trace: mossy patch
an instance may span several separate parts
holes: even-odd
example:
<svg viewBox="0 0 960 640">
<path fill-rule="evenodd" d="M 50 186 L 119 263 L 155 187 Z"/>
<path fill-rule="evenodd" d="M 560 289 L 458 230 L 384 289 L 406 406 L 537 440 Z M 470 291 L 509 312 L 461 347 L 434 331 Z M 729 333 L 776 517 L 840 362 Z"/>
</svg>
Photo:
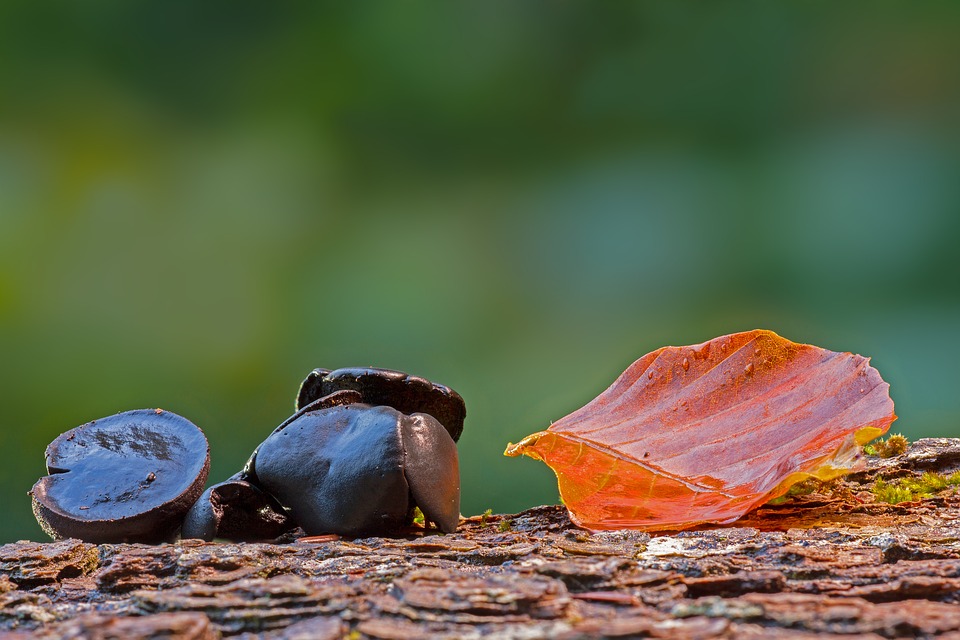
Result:
<svg viewBox="0 0 960 640">
<path fill-rule="evenodd" d="M 489 520 L 492 516 L 492 509 L 488 507 L 488 509 L 484 511 L 481 515 L 480 524 L 481 527 L 485 527 L 489 524 Z"/>
<path fill-rule="evenodd" d="M 880 440 L 864 446 L 864 453 L 871 456 L 877 456 L 883 458 L 889 458 L 903 454 L 909 446 L 909 442 L 906 437 L 901 434 L 893 434 L 885 440 Z"/>
<path fill-rule="evenodd" d="M 807 495 L 822 492 L 824 485 L 829 483 L 824 483 L 816 479 L 811 478 L 797 483 L 791 486 L 786 494 L 769 501 L 767 504 L 772 505 L 778 505 L 786 503 L 793 497 Z"/>
<path fill-rule="evenodd" d="M 892 504 L 898 504 L 904 502 L 914 502 L 930 497 L 948 488 L 960 486 L 960 471 L 949 475 L 927 472 L 919 477 L 909 477 L 889 482 L 882 478 L 878 478 L 870 490 L 877 501 Z"/>
</svg>

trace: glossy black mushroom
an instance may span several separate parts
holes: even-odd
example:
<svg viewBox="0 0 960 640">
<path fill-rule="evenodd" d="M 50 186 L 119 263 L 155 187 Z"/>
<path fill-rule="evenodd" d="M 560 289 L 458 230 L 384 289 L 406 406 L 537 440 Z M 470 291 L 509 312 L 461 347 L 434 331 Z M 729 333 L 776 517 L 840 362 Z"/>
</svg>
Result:
<svg viewBox="0 0 960 640">
<path fill-rule="evenodd" d="M 434 417 L 446 428 L 454 441 L 458 440 L 462 432 L 466 413 L 464 401 L 457 392 L 446 386 L 432 382 L 424 378 L 407 374 L 403 372 L 376 368 L 342 368 L 336 370 L 316 369 L 309 374 L 301 384 L 296 403 L 297 410 L 320 398 L 341 390 L 355 390 L 361 394 L 363 402 L 373 405 L 386 405 L 406 414 L 425 413 Z"/>
<path fill-rule="evenodd" d="M 358 392 L 350 390 L 343 390 L 315 400 L 288 418 L 273 431 L 273 435 L 283 429 L 290 423 L 302 414 L 308 412 L 361 402 L 362 398 Z M 263 442 L 253 452 L 238 477 L 260 487 L 260 482 L 255 469 L 255 461 Z"/>
<path fill-rule="evenodd" d="M 323 407 L 325 399 L 321 398 L 302 409 L 279 427 L 261 444 L 248 463 L 245 474 L 292 511 L 294 519 L 308 534 L 334 533 L 351 536 L 392 532 L 410 524 L 414 507 L 418 506 L 427 518 L 444 531 L 452 532 L 458 524 L 460 487 L 456 445 L 446 428 L 430 415 L 423 413 L 408 415 L 391 407 L 357 403 Z"/>
<path fill-rule="evenodd" d="M 227 480 L 209 487 L 190 509 L 184 520 L 181 532 L 181 538 L 196 538 L 208 541 L 219 538 L 241 541 L 273 540 L 292 528 L 293 524 L 283 507 L 273 498 L 242 478 L 242 474 L 236 474 Z"/>
<path fill-rule="evenodd" d="M 123 542 L 156 543 L 174 538 L 184 516 L 202 492 L 209 471 L 209 446 L 201 430 L 185 418 L 167 411 L 147 409 L 125 412 L 79 426 L 59 436 L 46 449 L 46 462 L 49 475 L 40 479 L 31 490 L 34 512 L 42 528 L 54 539 L 73 537 L 94 543 Z"/>
</svg>

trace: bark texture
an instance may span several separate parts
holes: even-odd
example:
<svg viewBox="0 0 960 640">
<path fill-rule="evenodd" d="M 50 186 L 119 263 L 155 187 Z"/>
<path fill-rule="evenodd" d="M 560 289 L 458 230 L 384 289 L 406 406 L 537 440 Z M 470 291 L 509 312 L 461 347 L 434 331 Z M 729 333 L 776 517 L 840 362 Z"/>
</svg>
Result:
<svg viewBox="0 0 960 640">
<path fill-rule="evenodd" d="M 849 477 L 829 491 L 794 497 L 782 504 L 760 508 L 734 524 L 666 535 L 623 530 L 591 534 L 572 526 L 562 506 L 539 507 L 514 515 L 475 516 L 464 520 L 452 536 L 420 529 L 400 538 L 337 539 L 303 538 L 279 544 L 182 542 L 158 545 L 92 545 L 75 540 L 13 543 L 0 547 L 0 638 L 351 638 L 408 639 L 421 637 L 442 638 L 804 638 L 820 636 L 855 638 L 931 637 L 960 639 L 960 497 L 952 487 L 921 501 L 892 505 L 875 501 L 868 489 L 879 475 L 889 480 L 930 471 L 949 473 L 960 470 L 960 439 L 925 439 L 897 458 L 870 460 L 868 470 Z"/>
</svg>

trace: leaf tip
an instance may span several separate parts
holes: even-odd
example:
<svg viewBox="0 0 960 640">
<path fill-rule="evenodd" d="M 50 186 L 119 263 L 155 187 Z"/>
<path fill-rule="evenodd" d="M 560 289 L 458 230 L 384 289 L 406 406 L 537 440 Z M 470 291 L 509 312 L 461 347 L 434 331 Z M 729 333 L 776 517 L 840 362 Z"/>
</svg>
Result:
<svg viewBox="0 0 960 640">
<path fill-rule="evenodd" d="M 508 457 L 517 457 L 525 454 L 530 455 L 528 449 L 534 447 L 544 432 L 539 432 L 523 438 L 518 444 L 510 443 L 509 442 L 503 454 Z"/>
</svg>

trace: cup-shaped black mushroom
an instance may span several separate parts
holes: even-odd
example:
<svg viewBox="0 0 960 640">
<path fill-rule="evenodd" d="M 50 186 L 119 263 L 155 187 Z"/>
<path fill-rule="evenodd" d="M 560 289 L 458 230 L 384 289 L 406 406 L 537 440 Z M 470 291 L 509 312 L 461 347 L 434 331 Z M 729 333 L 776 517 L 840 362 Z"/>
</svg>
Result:
<svg viewBox="0 0 960 640">
<path fill-rule="evenodd" d="M 123 542 L 155 543 L 172 539 L 181 525 L 184 516 L 202 492 L 209 470 L 209 446 L 202 431 L 188 420 L 169 411 L 147 409 L 126 412 L 84 424 L 58 436 L 46 449 L 46 462 L 49 475 L 40 479 L 31 490 L 34 512 L 42 528 L 54 539 L 73 537 L 94 543 Z"/>
<path fill-rule="evenodd" d="M 459 472 L 456 445 L 449 432 L 433 416 L 423 413 L 408 415 L 390 407 L 358 403 L 322 408 L 322 399 L 304 408 L 275 430 L 258 448 L 247 465 L 246 474 L 293 512 L 294 520 L 309 534 L 334 533 L 351 536 L 394 532 L 410 523 L 415 505 L 443 531 L 453 532 L 459 520 Z"/>
<path fill-rule="evenodd" d="M 466 411 L 463 399 L 456 391 L 444 385 L 432 382 L 424 378 L 393 370 L 374 368 L 342 368 L 336 370 L 316 369 L 309 374 L 302 383 L 296 400 L 296 409 L 300 410 L 315 400 L 341 390 L 354 390 L 361 394 L 363 402 L 373 405 L 387 405 L 405 414 L 424 413 L 431 415 L 446 428 L 454 441 L 458 440 L 463 429 Z"/>
<path fill-rule="evenodd" d="M 181 532 L 181 538 L 197 538 L 209 541 L 218 538 L 242 541 L 273 540 L 292 528 L 293 524 L 283 507 L 271 496 L 247 481 L 238 473 L 227 480 L 209 487 L 200 497 L 185 516 Z"/>
</svg>

